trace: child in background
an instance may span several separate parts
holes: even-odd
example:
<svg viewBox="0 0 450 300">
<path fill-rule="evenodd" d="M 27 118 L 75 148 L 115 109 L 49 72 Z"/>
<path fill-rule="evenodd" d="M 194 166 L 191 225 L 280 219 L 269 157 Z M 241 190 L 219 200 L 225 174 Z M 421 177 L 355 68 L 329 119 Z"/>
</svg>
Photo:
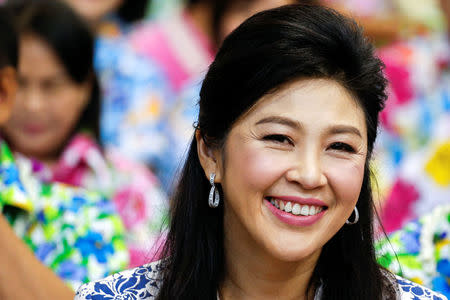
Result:
<svg viewBox="0 0 450 300">
<path fill-rule="evenodd" d="M 166 216 L 166 197 L 161 189 L 155 176 L 145 167 L 125 159 L 117 152 L 111 150 L 105 151 L 98 145 L 99 103 L 99 92 L 92 64 L 93 46 L 93 39 L 84 22 L 67 6 L 59 1 L 45 0 L 37 2 L 32 1 L 18 11 L 17 20 L 19 24 L 20 44 L 19 54 L 20 60 L 18 71 L 19 84 L 17 98 L 10 119 L 2 128 L 6 139 L 22 164 L 36 176 L 47 182 L 59 182 L 99 192 L 115 205 L 126 228 L 126 241 L 130 259 L 130 266 L 136 266 L 151 260 L 156 250 L 152 247 L 160 236 L 160 231 Z"/>
<path fill-rule="evenodd" d="M 0 235 L 2 240 L 0 244 L 0 299 L 6 300 L 21 299 L 73 299 L 74 295 L 72 288 L 76 289 L 81 284 L 127 267 L 128 257 L 123 237 L 124 229 L 122 223 L 112 203 L 97 193 L 56 183 L 50 184 L 43 182 L 28 165 L 24 164 L 13 155 L 7 142 L 0 137 Z M 16 73 L 18 57 L 17 52 L 18 45 L 11 15 L 4 7 L 0 7 L 0 71 L 0 127 L 8 120 L 15 104 L 15 95 L 17 87 Z M 0 133 L 4 133 L 2 127 Z"/>
</svg>

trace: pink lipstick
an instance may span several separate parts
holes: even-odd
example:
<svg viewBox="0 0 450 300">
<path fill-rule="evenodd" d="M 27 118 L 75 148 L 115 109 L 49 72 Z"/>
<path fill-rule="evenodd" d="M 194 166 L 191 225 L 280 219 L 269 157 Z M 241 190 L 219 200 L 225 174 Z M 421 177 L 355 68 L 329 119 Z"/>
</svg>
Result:
<svg viewBox="0 0 450 300">
<path fill-rule="evenodd" d="M 303 227 L 312 225 L 319 221 L 327 211 L 327 205 L 322 201 L 317 199 L 311 198 L 305 198 L 286 196 L 278 196 L 276 197 L 267 197 L 264 199 L 264 203 L 269 209 L 280 221 L 289 225 Z M 291 203 L 288 205 L 297 205 L 297 214 L 292 213 L 286 211 L 279 207 L 281 205 L 275 205 L 271 203 L 275 198 L 277 202 L 283 201 L 283 207 L 285 203 Z M 317 209 L 320 207 L 321 211 L 317 213 L 317 211 L 310 215 L 306 215 L 305 213 L 300 214 L 299 207 L 302 207 L 302 209 L 307 209 L 302 206 L 307 206 L 308 210 L 311 205 Z"/>
</svg>

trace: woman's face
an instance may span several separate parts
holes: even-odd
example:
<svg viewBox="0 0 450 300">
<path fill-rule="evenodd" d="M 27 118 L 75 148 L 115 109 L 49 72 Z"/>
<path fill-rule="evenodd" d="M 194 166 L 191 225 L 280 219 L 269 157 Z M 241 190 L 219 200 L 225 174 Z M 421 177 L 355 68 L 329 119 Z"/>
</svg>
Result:
<svg viewBox="0 0 450 300">
<path fill-rule="evenodd" d="M 60 148 L 67 139 L 78 121 L 89 100 L 91 88 L 89 83 L 77 84 L 70 78 L 60 60 L 49 46 L 42 40 L 34 35 L 24 35 L 20 41 L 17 95 L 9 121 L 3 127 L 4 133 L 15 150 L 24 154 L 40 158 L 55 155 Z"/>
<path fill-rule="evenodd" d="M 339 84 L 331 80 L 313 79 L 296 81 L 271 94 L 265 96 L 233 126 L 225 143 L 224 152 L 219 154 L 215 171 L 223 188 L 225 209 L 224 218 L 225 240 L 232 249 L 256 254 L 263 253 L 283 262 L 292 262 L 318 256 L 322 248 L 343 225 L 350 216 L 357 202 L 361 189 L 367 152 L 367 137 L 364 113 L 352 96 Z"/>
<path fill-rule="evenodd" d="M 107 15 L 117 10 L 120 6 L 124 0 L 65 0 L 72 8 L 84 18 L 90 22 L 96 23 L 97 22 Z"/>
<path fill-rule="evenodd" d="M 295 3 L 296 2 L 293 0 L 238 0 L 233 2 L 222 17 L 221 29 L 219 33 L 220 40 L 222 40 L 248 18 L 253 15 L 261 11 L 289 4 Z"/>
</svg>

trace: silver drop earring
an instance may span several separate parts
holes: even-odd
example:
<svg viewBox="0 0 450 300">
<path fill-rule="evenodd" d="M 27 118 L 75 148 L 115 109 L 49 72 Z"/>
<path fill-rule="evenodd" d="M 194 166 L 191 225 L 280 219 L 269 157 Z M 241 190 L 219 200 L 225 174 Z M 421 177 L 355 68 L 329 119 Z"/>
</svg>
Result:
<svg viewBox="0 0 450 300">
<path fill-rule="evenodd" d="M 359 213 L 357 208 L 356 205 L 354 209 L 355 217 L 354 219 L 351 223 L 348 219 L 346 222 L 346 224 L 351 225 L 353 225 L 357 223 L 359 219 Z"/>
<path fill-rule="evenodd" d="M 219 204 L 220 200 L 220 198 L 218 190 L 214 183 L 215 177 L 215 173 L 211 173 L 210 175 L 210 179 L 211 189 L 210 191 L 208 201 L 209 199 L 209 206 L 212 208 L 217 208 Z"/>
</svg>

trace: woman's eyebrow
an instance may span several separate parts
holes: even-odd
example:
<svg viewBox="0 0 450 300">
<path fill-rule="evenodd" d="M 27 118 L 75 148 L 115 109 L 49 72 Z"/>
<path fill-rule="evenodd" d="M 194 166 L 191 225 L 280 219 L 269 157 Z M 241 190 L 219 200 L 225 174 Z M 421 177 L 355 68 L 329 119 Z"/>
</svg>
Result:
<svg viewBox="0 0 450 300">
<path fill-rule="evenodd" d="M 303 126 L 299 122 L 285 117 L 275 116 L 269 116 L 258 121 L 256 124 L 257 125 L 269 123 L 275 123 L 287 126 L 292 128 L 298 130 L 302 129 Z"/>
<path fill-rule="evenodd" d="M 349 125 L 334 125 L 327 128 L 326 132 L 328 132 L 330 134 L 352 134 L 362 138 L 362 135 L 360 131 L 356 127 Z"/>
</svg>

